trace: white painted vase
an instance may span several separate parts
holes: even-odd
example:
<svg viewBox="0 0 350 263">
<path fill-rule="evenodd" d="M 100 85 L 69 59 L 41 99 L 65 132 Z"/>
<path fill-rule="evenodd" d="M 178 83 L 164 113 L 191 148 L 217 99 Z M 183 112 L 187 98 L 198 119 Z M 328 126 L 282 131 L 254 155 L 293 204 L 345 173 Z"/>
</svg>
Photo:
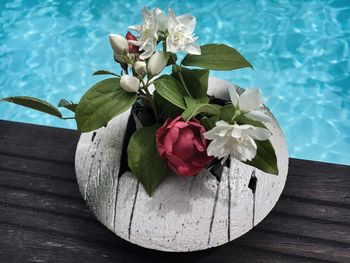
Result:
<svg viewBox="0 0 350 263">
<path fill-rule="evenodd" d="M 253 167 L 231 160 L 231 166 L 223 171 L 222 178 L 220 182 L 204 168 L 197 177 L 180 177 L 172 174 L 168 176 L 156 190 L 153 197 L 149 197 L 139 182 L 131 173 L 127 172 L 118 179 L 119 163 L 124 135 L 130 110 L 113 119 L 106 128 L 99 129 L 95 132 L 83 133 L 77 147 L 75 163 L 77 179 L 81 193 L 90 208 L 99 221 L 120 237 L 132 243 L 151 249 L 179 252 L 201 250 L 221 245 L 237 238 L 247 232 L 260 222 L 271 210 L 277 202 L 285 184 L 288 168 L 288 156 L 286 143 L 282 132 L 276 120 L 266 125 L 273 134 L 271 140 L 276 152 L 279 171 L 279 176 L 267 174 Z M 219 98 L 229 100 L 228 89 L 235 86 L 225 81 L 210 77 L 208 94 Z M 247 186 L 254 176 L 257 180 L 256 191 L 254 192 Z"/>
</svg>

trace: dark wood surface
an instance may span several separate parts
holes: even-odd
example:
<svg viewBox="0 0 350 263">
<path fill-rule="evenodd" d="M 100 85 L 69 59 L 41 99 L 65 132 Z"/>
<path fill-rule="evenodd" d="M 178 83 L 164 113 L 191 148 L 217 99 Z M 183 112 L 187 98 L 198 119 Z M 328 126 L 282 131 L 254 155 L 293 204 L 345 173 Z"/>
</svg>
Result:
<svg viewBox="0 0 350 263">
<path fill-rule="evenodd" d="M 269 262 L 350 262 L 350 166 L 331 164 L 294 159 L 290 159 L 289 175 L 282 196 L 273 211 L 254 229 L 240 238 L 220 247 L 198 252 L 184 253 L 166 253 L 149 250 L 131 244 L 119 238 L 96 221 L 80 196 L 75 178 L 74 165 L 74 155 L 79 136 L 77 131 L 4 121 L 0 121 L 0 262 L 147 262 Z"/>
</svg>

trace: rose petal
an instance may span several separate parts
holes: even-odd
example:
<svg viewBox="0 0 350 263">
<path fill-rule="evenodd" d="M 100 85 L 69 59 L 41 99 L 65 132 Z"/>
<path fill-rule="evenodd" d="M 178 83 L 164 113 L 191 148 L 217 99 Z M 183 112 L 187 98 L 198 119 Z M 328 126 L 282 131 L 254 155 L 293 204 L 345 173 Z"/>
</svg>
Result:
<svg viewBox="0 0 350 263">
<path fill-rule="evenodd" d="M 164 138 L 164 149 L 166 153 L 174 151 L 173 150 L 173 146 L 174 144 L 177 140 L 179 136 L 179 129 L 174 127 L 172 129 L 168 129 L 168 130 Z"/>
<path fill-rule="evenodd" d="M 179 116 L 177 117 L 171 121 L 170 122 L 167 126 L 168 129 L 169 127 L 169 129 L 173 127 L 173 126 L 183 117 Z"/>
<path fill-rule="evenodd" d="M 169 168 L 173 170 L 176 173 L 181 176 L 191 176 L 195 175 L 198 169 L 199 168 L 195 168 L 194 171 L 192 166 L 191 168 L 188 164 L 178 157 L 170 153 L 171 154 L 167 154 L 168 164 Z"/>
<path fill-rule="evenodd" d="M 198 167 L 201 169 L 207 165 L 213 158 L 214 157 L 210 157 L 205 153 L 200 153 L 196 155 L 196 158 L 193 158 L 192 161 L 191 160 L 193 166 Z"/>
<path fill-rule="evenodd" d="M 164 138 L 167 128 L 166 128 L 170 120 L 171 119 L 167 119 L 163 125 L 161 127 L 157 129 L 156 134 L 156 142 L 158 151 L 161 157 L 163 157 L 164 151 L 165 151 L 164 146 Z"/>
<path fill-rule="evenodd" d="M 194 135 L 191 129 L 187 127 L 183 129 L 180 129 L 180 132 L 177 141 L 174 143 L 173 148 L 173 154 L 180 157 L 184 160 L 190 158 L 194 155 L 195 151 L 193 144 Z"/>
</svg>

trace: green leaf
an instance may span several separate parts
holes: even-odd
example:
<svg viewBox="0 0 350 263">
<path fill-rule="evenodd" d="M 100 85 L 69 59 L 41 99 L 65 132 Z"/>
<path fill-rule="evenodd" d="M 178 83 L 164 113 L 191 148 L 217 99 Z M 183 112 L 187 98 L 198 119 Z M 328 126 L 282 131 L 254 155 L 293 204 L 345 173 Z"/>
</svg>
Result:
<svg viewBox="0 0 350 263">
<path fill-rule="evenodd" d="M 185 102 L 187 108 L 193 105 L 194 104 L 207 104 L 209 102 L 209 98 L 208 96 L 204 96 L 199 98 L 194 98 L 187 96 L 184 98 Z"/>
<path fill-rule="evenodd" d="M 187 108 L 182 114 L 182 118 L 186 121 L 190 120 L 198 114 L 201 113 L 206 113 L 211 115 L 220 116 L 220 106 L 218 105 L 212 104 L 208 104 L 209 99 L 207 96 L 198 99 L 194 99 L 190 97 L 185 97 L 186 104 Z"/>
<path fill-rule="evenodd" d="M 220 119 L 225 121 L 230 124 L 233 117 L 234 116 L 236 111 L 235 107 L 231 104 L 227 104 L 227 105 L 222 106 L 220 110 Z"/>
<path fill-rule="evenodd" d="M 14 97 L 9 97 L 1 99 L 0 101 L 4 101 L 9 102 L 29 108 L 36 110 L 55 116 L 62 119 L 62 115 L 60 111 L 55 107 L 49 103 L 45 101 L 36 98 L 25 96 L 12 96 Z"/>
<path fill-rule="evenodd" d="M 197 104 L 199 105 L 195 105 L 189 108 L 182 113 L 182 118 L 186 121 L 190 120 L 198 114 L 201 113 L 206 113 L 210 115 L 214 115 L 216 116 L 220 115 L 220 106 L 212 104 Z"/>
<path fill-rule="evenodd" d="M 189 66 L 196 66 L 212 70 L 232 70 L 247 67 L 252 67 L 252 65 L 235 49 L 226 45 L 222 44 L 209 44 L 207 45 L 201 46 L 201 55 L 192 55 L 188 54 L 182 61 L 182 65 Z"/>
<path fill-rule="evenodd" d="M 99 70 L 95 72 L 94 71 L 93 75 L 112 75 L 117 77 L 121 77 L 120 76 L 112 72 L 105 70 Z"/>
<path fill-rule="evenodd" d="M 78 104 L 71 102 L 68 101 L 64 99 L 61 99 L 59 102 L 58 107 L 63 107 L 75 113 L 76 109 Z"/>
<path fill-rule="evenodd" d="M 241 124 L 246 124 L 251 125 L 257 127 L 266 128 L 267 130 L 267 128 L 263 123 L 259 121 L 253 120 L 243 115 L 241 115 L 235 119 L 238 124 L 243 125 Z"/>
<path fill-rule="evenodd" d="M 188 95 L 180 83 L 173 77 L 169 75 L 163 75 L 163 76 L 159 78 L 154 81 L 154 85 L 157 92 L 164 98 L 176 106 L 182 109 L 186 109 L 184 98 L 184 97 Z"/>
<path fill-rule="evenodd" d="M 187 88 L 189 92 L 193 98 L 198 98 L 202 97 L 207 96 L 208 85 L 209 71 L 210 70 L 204 69 L 188 69 L 184 67 L 177 67 L 172 75 L 174 77 L 180 81 L 179 72 L 180 70 Z"/>
<path fill-rule="evenodd" d="M 78 129 L 83 132 L 88 132 L 99 128 L 105 125 L 114 117 L 120 114 L 130 108 L 136 100 L 136 92 L 127 92 L 122 89 L 120 85 L 120 78 L 110 78 L 99 82 L 90 88 L 81 99 L 76 110 L 76 117 Z"/>
<path fill-rule="evenodd" d="M 206 131 L 208 131 L 214 128 L 215 127 L 215 123 L 220 120 L 218 116 L 213 116 L 209 118 L 205 116 L 206 117 L 201 118 L 200 121 L 204 126 L 206 129 Z"/>
<path fill-rule="evenodd" d="M 164 178 L 166 175 L 166 166 L 164 162 L 160 157 L 156 147 L 156 139 L 155 135 L 157 127 L 156 124 L 152 126 L 144 127 L 137 130 L 132 136 L 129 143 L 127 152 L 128 154 L 128 164 L 133 173 L 136 177 L 141 183 L 150 197 L 156 188 Z"/>
<path fill-rule="evenodd" d="M 178 107 L 171 103 L 167 100 L 160 96 L 156 90 L 153 94 L 153 98 L 158 112 L 158 115 L 164 118 L 165 119 L 170 118 L 174 118 L 177 116 L 181 115 L 184 110 Z"/>
<path fill-rule="evenodd" d="M 256 139 L 257 149 L 257 153 L 255 157 L 252 161 L 246 161 L 245 163 L 252 166 L 257 168 L 267 173 L 275 175 L 278 175 L 279 171 L 278 170 L 277 159 L 275 151 L 270 141 L 271 140 L 261 141 L 257 141 Z"/>
</svg>

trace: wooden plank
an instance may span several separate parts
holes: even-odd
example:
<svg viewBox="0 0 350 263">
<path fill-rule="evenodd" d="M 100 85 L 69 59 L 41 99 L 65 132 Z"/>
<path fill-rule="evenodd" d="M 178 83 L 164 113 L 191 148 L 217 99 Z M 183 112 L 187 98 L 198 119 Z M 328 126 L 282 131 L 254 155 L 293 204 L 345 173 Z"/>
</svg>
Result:
<svg viewBox="0 0 350 263">
<path fill-rule="evenodd" d="M 0 223 L 0 234 L 2 238 L 0 240 L 0 262 L 57 262 L 114 262 L 111 260 L 115 260 L 119 259 L 126 262 L 130 262 L 135 257 L 132 253 L 128 253 L 120 249 L 124 241 L 116 239 L 115 238 L 113 246 L 101 243 L 88 242 L 87 240 L 57 234 L 53 232 L 38 231 L 33 228 L 21 227 L 16 225 L 4 224 Z M 10 259 L 10 261 L 4 261 L 3 258 Z"/>
<path fill-rule="evenodd" d="M 296 215 L 311 218 L 325 220 L 337 223 L 350 224 L 350 209 L 341 207 L 338 207 L 326 204 L 315 203 L 311 203 L 304 200 L 295 200 L 289 197 L 282 196 L 273 210 L 273 214 L 275 212 L 282 213 L 288 215 Z"/>
<path fill-rule="evenodd" d="M 345 178 L 349 176 L 350 168 L 349 166 L 345 165 L 330 163 L 314 161 L 304 160 L 300 159 L 292 158 L 292 164 L 289 168 L 289 173 L 293 175 L 301 175 L 309 177 L 313 177 L 313 178 L 325 175 L 326 176 L 333 175 L 335 174 L 340 177 Z"/>
<path fill-rule="evenodd" d="M 236 242 L 240 245 L 245 245 L 253 248 L 257 248 L 272 251 L 277 251 L 281 253 L 289 254 L 307 257 L 315 259 L 320 259 L 335 262 L 341 262 L 346 263 L 350 262 L 350 244 L 343 245 L 319 239 L 304 237 L 297 235 L 292 235 L 277 233 L 270 231 L 260 230 L 256 229 L 255 232 L 250 232 L 240 238 Z"/>
<path fill-rule="evenodd" d="M 87 222 L 81 219 L 68 217 L 67 215 L 60 215 L 28 210 L 22 207 L 4 206 L 0 206 L 0 221 L 4 222 L 17 224 L 44 230 L 51 230 L 69 235 L 82 237 L 93 240 L 97 238 L 106 241 L 109 235 L 104 234 L 104 230 L 101 230 L 102 226 L 96 222 Z M 291 234 L 305 237 L 309 237 L 333 241 L 336 241 L 349 244 L 350 249 L 350 236 L 347 234 L 350 233 L 350 227 L 339 225 L 320 222 L 313 219 L 305 219 L 295 218 L 288 216 L 274 215 L 270 215 L 259 225 L 258 229 L 269 230 L 276 232 Z"/>
<path fill-rule="evenodd" d="M 102 263 L 107 262 L 130 263 L 167 262 L 201 262 L 206 263 L 213 262 L 258 262 L 262 263 L 281 262 L 291 263 L 300 262 L 320 263 L 324 261 L 261 250 L 261 249 L 237 246 L 234 242 L 214 249 L 203 251 L 188 253 L 164 253 L 156 251 L 144 249 L 128 243 L 116 237 L 111 241 L 111 245 L 100 243 L 89 242 L 84 239 L 78 239 L 74 237 L 65 236 L 50 232 L 40 231 L 30 228 L 4 224 L 0 224 L 0 234 L 2 238 L 0 240 L 0 262 L 50 262 L 54 261 L 67 263 L 72 262 L 97 262 Z"/>
<path fill-rule="evenodd" d="M 295 217 L 295 214 L 277 214 L 273 212 L 273 216 L 268 216 L 259 227 L 276 231 L 288 233 L 297 233 L 300 235 L 320 238 L 342 242 L 350 242 L 350 227 L 326 221 L 322 221 L 318 218 L 316 219 L 301 217 Z M 73 199 L 64 199 L 54 196 L 43 196 L 39 193 L 29 191 L 12 189 L 2 188 L 0 192 L 0 201 L 23 206 L 28 206 L 29 208 L 44 209 L 46 211 L 70 215 L 72 214 L 91 218 L 90 214 L 83 202 Z M 288 202 L 284 206 L 289 207 Z M 304 208 L 307 210 L 307 206 Z"/>
<path fill-rule="evenodd" d="M 45 211 L 58 214 L 65 214 L 69 216 L 75 216 L 90 219 L 90 220 L 94 218 L 83 200 L 84 199 L 72 198 L 67 198 L 52 194 L 23 189 L 19 189 L 11 187 L 6 187 L 0 186 L 0 203 L 21 206 L 24 208 L 35 209 L 43 212 L 43 216 Z"/>
<path fill-rule="evenodd" d="M 54 232 L 85 239 L 94 242 L 102 241 L 107 244 L 108 244 L 110 240 L 114 238 L 114 234 L 108 231 L 100 224 L 95 220 L 89 220 L 72 217 L 65 215 L 52 214 L 47 212 L 43 213 L 39 211 L 24 209 L 21 207 L 6 205 L 0 205 L 0 222 L 35 228 L 39 231 L 52 231 Z"/>
<path fill-rule="evenodd" d="M 322 201 L 343 204 L 350 208 L 350 167 L 347 167 L 344 174 L 339 174 L 338 176 L 338 171 L 336 169 L 332 172 L 328 174 L 321 173 L 321 172 L 314 176 L 307 176 L 309 170 L 306 166 L 303 174 L 294 174 L 290 171 L 283 194 L 287 196 L 294 196 L 300 198 L 304 198 L 320 200 Z M 317 169 L 315 167 L 311 166 L 313 169 Z M 293 167 L 293 162 L 290 166 Z"/>
<path fill-rule="evenodd" d="M 37 191 L 45 193 L 50 193 L 63 196 L 81 199 L 77 184 L 71 180 L 61 180 L 49 178 L 34 176 L 32 174 L 28 174 L 17 172 L 0 170 L 0 186 L 14 187 L 16 188 L 32 190 L 33 191 Z"/>
<path fill-rule="evenodd" d="M 26 158 L 22 156 L 12 156 L 0 154 L 0 170 L 16 171 L 26 173 L 31 173 L 35 175 L 41 175 L 49 177 L 54 177 L 76 180 L 75 178 L 74 163 L 61 163 L 49 162 L 45 160 L 31 159 Z"/>
<path fill-rule="evenodd" d="M 277 232 L 291 234 L 308 237 L 317 238 L 325 240 L 334 241 L 345 243 L 350 245 L 350 225 L 344 225 L 337 223 L 331 223 L 328 221 L 306 218 L 288 214 L 286 215 L 274 213 L 274 214 L 269 216 L 259 225 L 259 229 L 269 230 Z"/>
<path fill-rule="evenodd" d="M 0 138 L 0 153 L 4 154 L 4 153 L 13 155 L 24 156 L 31 156 L 38 159 L 42 159 L 60 162 L 68 162 L 72 163 L 74 159 L 76 145 L 80 135 L 79 132 L 72 130 L 41 126 L 7 121 L 1 121 Z"/>
</svg>

